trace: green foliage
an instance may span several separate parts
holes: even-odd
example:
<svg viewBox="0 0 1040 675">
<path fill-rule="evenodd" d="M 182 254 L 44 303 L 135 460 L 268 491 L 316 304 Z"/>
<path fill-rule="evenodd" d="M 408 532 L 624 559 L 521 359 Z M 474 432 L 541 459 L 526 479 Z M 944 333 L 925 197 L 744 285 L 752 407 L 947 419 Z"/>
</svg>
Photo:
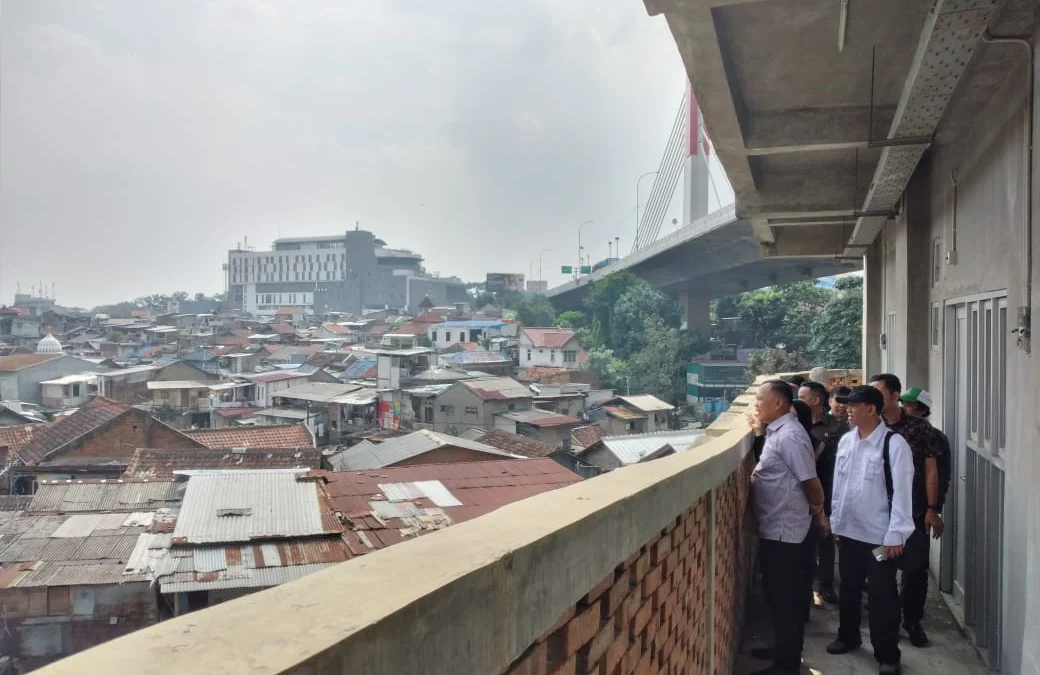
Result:
<svg viewBox="0 0 1040 675">
<path fill-rule="evenodd" d="M 861 335 L 863 304 L 863 283 L 861 277 L 846 277 L 838 280 L 835 285 L 836 294 L 819 315 L 812 321 L 812 337 L 810 348 L 815 356 L 815 365 L 830 368 L 859 368 L 862 362 L 862 339 Z"/>
<path fill-rule="evenodd" d="M 478 291 L 472 296 L 471 307 L 476 310 L 480 310 L 486 306 L 490 305 L 498 307 L 498 299 L 494 293 L 483 291 Z"/>
<path fill-rule="evenodd" d="M 645 281 L 636 280 L 618 299 L 614 308 L 614 315 L 608 342 L 620 358 L 626 359 L 645 346 L 646 326 L 649 319 L 658 319 L 663 326 L 678 328 L 680 321 L 679 309 L 677 303 L 658 291 Z"/>
<path fill-rule="evenodd" d="M 600 385 L 604 388 L 625 391 L 626 377 L 628 373 L 628 367 L 625 362 L 615 357 L 612 350 L 601 345 L 586 349 L 587 360 L 582 364 L 581 369 L 597 372 L 600 379 Z"/>
<path fill-rule="evenodd" d="M 561 313 L 556 317 L 556 325 L 562 328 L 566 328 L 576 330 L 586 327 L 587 318 L 581 311 L 569 310 Z"/>
<path fill-rule="evenodd" d="M 630 356 L 629 363 L 630 383 L 633 392 L 651 394 L 667 402 L 675 403 L 680 402 L 685 398 L 685 361 L 681 359 L 680 347 L 682 342 L 678 328 L 667 324 L 658 315 L 646 318 L 640 340 L 641 348 Z"/>
<path fill-rule="evenodd" d="M 556 318 L 555 310 L 550 300 L 543 295 L 530 293 L 519 293 L 511 298 L 511 308 L 516 311 L 517 319 L 523 326 L 537 327 L 553 326 Z"/>
<path fill-rule="evenodd" d="M 760 375 L 807 370 L 812 367 L 809 361 L 799 354 L 780 349 L 767 349 L 752 354 L 749 360 L 748 369 L 749 381 Z"/>
</svg>

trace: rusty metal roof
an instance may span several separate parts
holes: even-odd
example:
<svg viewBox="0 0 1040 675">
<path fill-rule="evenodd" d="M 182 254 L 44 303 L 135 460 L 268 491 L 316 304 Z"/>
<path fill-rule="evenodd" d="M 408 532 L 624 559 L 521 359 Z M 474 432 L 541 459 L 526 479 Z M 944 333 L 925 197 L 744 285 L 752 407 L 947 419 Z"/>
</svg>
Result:
<svg viewBox="0 0 1040 675">
<path fill-rule="evenodd" d="M 362 442 L 334 456 L 329 461 L 335 468 L 350 471 L 372 469 L 394 465 L 440 448 L 453 447 L 466 449 L 505 458 L 512 456 L 492 446 L 458 437 L 423 429 L 418 431 L 384 441 L 380 443 Z"/>
<path fill-rule="evenodd" d="M 621 406 L 609 406 L 605 405 L 601 407 L 603 411 L 612 416 L 626 421 L 642 419 L 646 419 L 646 415 L 641 414 Z"/>
<path fill-rule="evenodd" d="M 41 364 L 55 359 L 62 358 L 65 354 L 45 354 L 30 353 L 26 354 L 15 354 L 7 356 L 0 356 L 0 372 L 16 372 L 25 368 Z"/>
<path fill-rule="evenodd" d="M 132 481 L 115 480 L 111 481 L 42 481 L 26 512 L 34 514 L 54 513 L 59 514 L 102 512 L 118 512 L 151 511 L 179 503 L 183 486 L 169 481 Z"/>
<path fill-rule="evenodd" d="M 348 523 L 341 536 L 353 557 L 386 547 L 400 541 L 471 519 L 530 496 L 579 482 L 581 478 L 549 458 L 456 463 L 342 472 L 314 472 L 325 479 L 320 483 L 332 506 Z"/>
</svg>

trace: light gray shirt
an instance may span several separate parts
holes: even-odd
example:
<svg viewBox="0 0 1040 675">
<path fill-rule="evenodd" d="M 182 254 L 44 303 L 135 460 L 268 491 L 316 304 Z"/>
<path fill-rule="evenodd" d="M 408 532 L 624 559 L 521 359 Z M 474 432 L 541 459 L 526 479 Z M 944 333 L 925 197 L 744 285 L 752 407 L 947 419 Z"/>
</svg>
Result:
<svg viewBox="0 0 1040 675">
<path fill-rule="evenodd" d="M 888 443 L 893 487 L 893 496 L 890 508 L 884 471 L 883 446 L 885 435 L 891 430 L 882 423 L 866 438 L 861 440 L 858 429 L 854 429 L 843 436 L 838 444 L 833 487 L 831 529 L 835 535 L 870 544 L 892 546 L 903 545 L 915 528 L 912 516 L 912 487 L 914 472 L 912 453 L 905 439 L 900 434 L 894 434 Z"/>
<path fill-rule="evenodd" d="M 810 506 L 801 483 L 817 477 L 814 452 L 809 435 L 795 418 L 788 413 L 766 426 L 766 435 L 761 456 L 752 474 L 752 495 L 760 538 L 791 543 L 801 543 L 808 533 L 811 522 Z"/>
</svg>

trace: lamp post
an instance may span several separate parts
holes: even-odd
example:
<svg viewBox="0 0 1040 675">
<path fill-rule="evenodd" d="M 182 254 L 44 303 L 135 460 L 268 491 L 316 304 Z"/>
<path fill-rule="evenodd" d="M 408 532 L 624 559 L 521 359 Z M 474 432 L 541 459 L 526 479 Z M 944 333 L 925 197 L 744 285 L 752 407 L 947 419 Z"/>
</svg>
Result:
<svg viewBox="0 0 1040 675">
<path fill-rule="evenodd" d="M 576 279 L 580 277 L 581 271 L 582 252 L 583 248 L 581 242 L 581 232 L 584 226 L 593 223 L 593 220 L 589 220 L 581 223 L 578 229 L 578 266 L 575 271 L 576 275 Z"/>
<path fill-rule="evenodd" d="M 648 176 L 657 175 L 660 171 L 653 171 L 651 172 L 646 172 L 638 177 L 636 183 L 636 208 L 635 212 L 636 220 L 636 240 L 638 244 L 638 229 L 640 224 L 639 219 L 639 190 L 642 179 Z"/>
</svg>

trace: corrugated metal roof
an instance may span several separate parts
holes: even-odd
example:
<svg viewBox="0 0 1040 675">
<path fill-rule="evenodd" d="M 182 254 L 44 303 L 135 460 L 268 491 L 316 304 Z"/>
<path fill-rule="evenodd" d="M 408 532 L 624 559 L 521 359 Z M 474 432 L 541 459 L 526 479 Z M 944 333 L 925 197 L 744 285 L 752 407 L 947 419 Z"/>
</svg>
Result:
<svg viewBox="0 0 1040 675">
<path fill-rule="evenodd" d="M 533 398 L 534 394 L 528 387 L 511 378 L 505 377 L 487 377 L 461 381 L 457 384 L 470 390 L 479 397 L 486 400 L 502 400 L 528 398 Z"/>
<path fill-rule="evenodd" d="M 610 415 L 626 421 L 631 420 L 646 419 L 646 415 L 637 412 L 621 406 L 611 406 L 605 405 L 601 407 L 603 411 Z"/>
<path fill-rule="evenodd" d="M 621 396 L 619 398 L 626 403 L 639 410 L 645 412 L 670 411 L 675 409 L 673 406 L 649 394 Z"/>
<path fill-rule="evenodd" d="M 318 571 L 328 568 L 332 564 L 312 564 L 287 567 L 276 567 L 250 570 L 249 575 L 235 578 L 218 578 L 211 580 L 196 580 L 193 573 L 177 573 L 160 581 L 160 589 L 162 593 L 171 593 L 240 588 L 265 588 L 291 582 Z"/>
<path fill-rule="evenodd" d="M 87 537 L 83 544 L 76 550 L 74 555 L 76 560 L 92 560 L 113 559 L 128 561 L 141 535 L 140 533 L 120 536 L 97 536 Z"/>
<path fill-rule="evenodd" d="M 38 562 L 34 569 L 26 573 L 11 586 L 21 587 L 100 585 L 150 581 L 146 575 L 124 575 L 124 561 L 111 560 L 96 563 L 76 564 L 62 564 L 55 562 Z"/>
<path fill-rule="evenodd" d="M 462 438 L 439 433 L 428 430 L 420 430 L 413 433 L 387 440 L 378 444 L 362 442 L 338 454 L 331 460 L 337 470 L 364 470 L 390 466 L 442 447 L 457 447 L 499 456 L 509 457 L 513 456 L 494 447 Z"/>
<path fill-rule="evenodd" d="M 272 393 L 272 397 L 303 400 L 323 403 L 363 388 L 359 385 L 349 384 L 339 384 L 320 382 L 308 382 Z"/>
<path fill-rule="evenodd" d="M 622 436 L 608 436 L 601 439 L 604 447 L 616 457 L 623 465 L 637 463 L 665 448 L 669 447 L 677 452 L 685 451 L 693 442 L 696 438 L 705 432 L 699 431 L 686 431 L 642 434 Z"/>
<path fill-rule="evenodd" d="M 168 481 L 162 482 L 139 481 L 135 482 L 113 481 L 97 481 L 91 482 L 67 481 L 45 482 L 39 485 L 36 495 L 27 509 L 27 513 L 63 513 L 147 510 L 152 510 L 174 504 L 179 501 L 177 484 Z"/>
<path fill-rule="evenodd" d="M 245 542 L 265 538 L 286 538 L 325 534 L 315 482 L 297 481 L 298 470 L 277 470 L 255 471 L 244 470 L 232 472 L 201 472 L 193 474 L 189 481 L 172 539 L 178 543 L 210 543 Z M 226 510 L 239 510 L 245 515 L 217 515 Z"/>
</svg>

